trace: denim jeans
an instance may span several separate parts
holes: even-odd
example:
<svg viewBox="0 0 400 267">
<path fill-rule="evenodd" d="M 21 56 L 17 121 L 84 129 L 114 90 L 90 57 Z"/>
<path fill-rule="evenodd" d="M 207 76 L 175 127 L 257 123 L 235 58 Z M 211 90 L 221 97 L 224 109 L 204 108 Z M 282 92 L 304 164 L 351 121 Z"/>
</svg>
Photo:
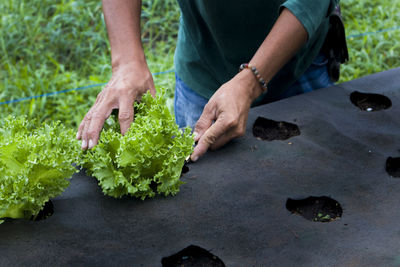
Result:
<svg viewBox="0 0 400 267">
<path fill-rule="evenodd" d="M 188 126 L 190 126 L 193 130 L 197 121 L 201 115 L 204 107 L 209 100 L 198 94 L 191 89 L 176 75 L 176 83 L 175 90 L 174 107 L 176 123 L 182 128 Z M 327 69 L 327 59 L 323 54 L 319 54 L 303 75 L 279 97 L 281 99 L 322 88 L 329 86 L 334 84 L 329 77 Z"/>
</svg>

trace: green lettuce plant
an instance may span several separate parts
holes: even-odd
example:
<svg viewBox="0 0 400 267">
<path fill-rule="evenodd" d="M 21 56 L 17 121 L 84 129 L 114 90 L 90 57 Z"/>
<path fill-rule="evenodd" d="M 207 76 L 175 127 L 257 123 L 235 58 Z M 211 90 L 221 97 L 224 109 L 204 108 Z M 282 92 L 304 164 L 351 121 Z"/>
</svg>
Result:
<svg viewBox="0 0 400 267">
<path fill-rule="evenodd" d="M 140 103 L 135 103 L 135 119 L 128 132 L 123 137 L 120 133 L 117 122 L 109 119 L 109 128 L 103 130 L 98 145 L 84 154 L 84 166 L 89 174 L 97 178 L 104 194 L 117 198 L 127 195 L 143 199 L 157 195 L 155 194 L 175 195 L 179 190 L 181 184 L 180 177 L 185 160 L 192 152 L 194 143 L 190 128 L 187 128 L 183 131 L 179 129 L 175 122 L 174 116 L 170 112 L 166 104 L 165 91 L 161 91 L 155 99 L 148 93 L 143 96 Z"/>
<path fill-rule="evenodd" d="M 77 170 L 71 163 L 78 162 L 79 154 L 79 145 L 74 138 L 74 131 L 65 129 L 63 125 L 58 122 L 47 124 L 41 124 L 39 128 L 34 128 L 35 122 L 29 121 L 23 116 L 16 118 L 10 116 L 0 122 L 0 218 L 30 218 L 37 215 L 48 200 L 61 194 L 69 184 L 69 179 Z"/>
</svg>

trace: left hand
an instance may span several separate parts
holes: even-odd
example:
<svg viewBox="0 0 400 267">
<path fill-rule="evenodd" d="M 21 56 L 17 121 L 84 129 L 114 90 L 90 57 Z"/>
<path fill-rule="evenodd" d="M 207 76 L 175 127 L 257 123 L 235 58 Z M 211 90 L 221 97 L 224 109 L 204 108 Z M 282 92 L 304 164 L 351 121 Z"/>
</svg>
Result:
<svg viewBox="0 0 400 267">
<path fill-rule="evenodd" d="M 251 70 L 245 69 L 229 81 L 221 86 L 214 94 L 206 105 L 201 116 L 196 124 L 194 132 L 196 142 L 198 142 L 191 156 L 191 160 L 195 161 L 206 152 L 209 148 L 214 150 L 222 146 L 232 139 L 244 135 L 246 127 L 249 110 L 252 102 L 262 91 L 258 82 Z"/>
</svg>

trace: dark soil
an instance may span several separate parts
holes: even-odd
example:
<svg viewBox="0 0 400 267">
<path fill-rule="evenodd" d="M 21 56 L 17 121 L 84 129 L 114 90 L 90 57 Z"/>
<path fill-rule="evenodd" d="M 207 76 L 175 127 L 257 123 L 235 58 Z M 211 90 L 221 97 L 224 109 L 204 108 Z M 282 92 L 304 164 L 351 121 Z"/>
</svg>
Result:
<svg viewBox="0 0 400 267">
<path fill-rule="evenodd" d="M 175 254 L 168 257 L 162 258 L 162 266 L 165 267 L 225 267 L 225 264 L 216 256 L 212 254 L 208 251 L 198 246 L 190 245 L 190 246 Z"/>
<path fill-rule="evenodd" d="M 300 135 L 300 130 L 296 124 L 281 121 L 279 122 L 262 117 L 258 117 L 255 122 L 253 126 L 253 135 L 258 139 L 267 141 L 280 140 L 286 140 L 294 136 Z"/>
<path fill-rule="evenodd" d="M 363 93 L 356 91 L 352 93 L 351 92 L 350 98 L 351 102 L 356 106 L 362 110 L 365 111 L 377 111 L 390 108 L 392 104 L 391 100 L 387 97 L 383 95 L 377 94 L 367 93 Z"/>
<path fill-rule="evenodd" d="M 185 173 L 189 172 L 189 166 L 188 168 L 187 163 L 185 163 L 182 169 L 182 174 L 187 174 Z"/>
<path fill-rule="evenodd" d="M 43 208 L 36 216 L 32 216 L 31 219 L 33 221 L 38 221 L 43 220 L 48 218 L 54 214 L 54 206 L 51 200 L 47 201 L 49 202 L 46 202 Z"/>
<path fill-rule="evenodd" d="M 343 211 L 341 205 L 335 200 L 326 196 L 316 197 L 311 196 L 305 199 L 295 200 L 289 198 L 286 203 L 286 208 L 291 212 L 299 215 L 303 217 L 308 220 L 316 222 L 330 222 L 335 220 L 341 217 Z"/>
<path fill-rule="evenodd" d="M 400 157 L 395 158 L 389 157 L 386 162 L 386 170 L 389 175 L 393 177 L 400 177 Z"/>
</svg>

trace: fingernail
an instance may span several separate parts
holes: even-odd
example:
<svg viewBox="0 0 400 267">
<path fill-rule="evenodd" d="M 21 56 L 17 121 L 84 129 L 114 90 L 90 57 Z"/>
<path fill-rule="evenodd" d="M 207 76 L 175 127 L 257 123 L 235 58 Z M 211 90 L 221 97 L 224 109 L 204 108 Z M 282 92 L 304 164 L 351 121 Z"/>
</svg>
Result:
<svg viewBox="0 0 400 267">
<path fill-rule="evenodd" d="M 193 134 L 195 140 L 197 138 L 198 134 L 199 133 L 195 132 Z"/>
<path fill-rule="evenodd" d="M 82 140 L 82 143 L 81 148 L 84 149 L 86 148 L 87 144 L 86 145 L 86 140 Z"/>
<path fill-rule="evenodd" d="M 194 162 L 196 162 L 197 161 L 199 157 L 197 155 L 195 156 L 191 156 L 191 160 Z"/>
<path fill-rule="evenodd" d="M 80 132 L 77 132 L 76 137 L 76 139 L 80 139 Z"/>
<path fill-rule="evenodd" d="M 94 144 L 91 138 L 89 141 L 89 147 L 87 148 L 92 149 L 94 146 Z"/>
</svg>

